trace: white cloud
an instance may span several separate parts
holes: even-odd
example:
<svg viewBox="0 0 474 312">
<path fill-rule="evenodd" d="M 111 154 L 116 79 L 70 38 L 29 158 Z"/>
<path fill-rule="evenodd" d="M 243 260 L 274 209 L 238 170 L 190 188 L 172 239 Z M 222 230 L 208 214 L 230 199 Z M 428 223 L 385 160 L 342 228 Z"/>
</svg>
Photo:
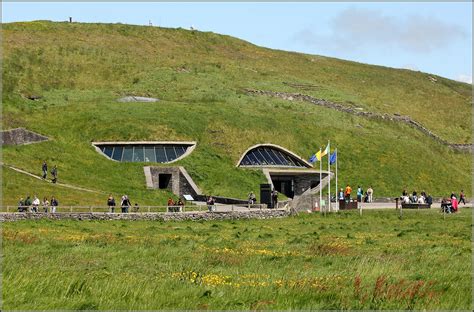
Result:
<svg viewBox="0 0 474 312">
<path fill-rule="evenodd" d="M 459 26 L 446 23 L 436 18 L 419 15 L 413 15 L 402 18 L 386 15 L 378 10 L 350 8 L 341 12 L 330 21 L 328 33 L 322 34 L 308 28 L 302 30 L 295 34 L 294 38 L 308 45 L 336 50 L 343 49 L 348 49 L 352 50 L 369 46 L 378 46 L 390 49 L 396 48 L 419 53 L 426 53 L 445 46 L 468 36 L 466 32 Z"/>
<path fill-rule="evenodd" d="M 472 75 L 469 75 L 461 74 L 455 79 L 461 82 L 466 82 L 464 83 L 472 84 Z"/>
</svg>

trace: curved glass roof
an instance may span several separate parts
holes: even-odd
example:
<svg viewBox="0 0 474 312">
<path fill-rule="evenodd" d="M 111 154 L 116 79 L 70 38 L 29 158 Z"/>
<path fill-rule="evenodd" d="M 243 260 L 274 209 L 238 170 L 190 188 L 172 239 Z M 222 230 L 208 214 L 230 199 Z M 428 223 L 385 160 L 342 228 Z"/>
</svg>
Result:
<svg viewBox="0 0 474 312">
<path fill-rule="evenodd" d="M 303 162 L 303 161 L 292 155 L 284 151 L 272 146 L 259 146 L 252 149 L 247 152 L 242 159 L 239 164 L 239 166 L 262 166 L 269 167 L 267 166 L 286 167 L 301 167 L 305 168 L 309 166 Z"/>
<path fill-rule="evenodd" d="M 186 152 L 191 152 L 190 148 L 194 147 L 194 144 L 188 143 L 151 144 L 137 144 L 129 143 L 125 144 L 103 143 L 93 143 L 107 158 L 117 161 L 124 162 L 148 162 L 167 163 L 175 161 L 185 156 Z"/>
</svg>

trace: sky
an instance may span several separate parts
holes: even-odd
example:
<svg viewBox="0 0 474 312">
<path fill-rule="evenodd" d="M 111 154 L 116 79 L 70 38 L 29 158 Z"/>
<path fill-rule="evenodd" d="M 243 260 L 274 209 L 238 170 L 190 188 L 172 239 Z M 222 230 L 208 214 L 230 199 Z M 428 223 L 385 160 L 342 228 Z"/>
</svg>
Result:
<svg viewBox="0 0 474 312">
<path fill-rule="evenodd" d="M 151 22 L 153 26 L 191 28 L 234 36 L 260 46 L 271 48 L 333 57 L 365 63 L 426 72 L 465 82 L 472 83 L 472 2 L 380 2 L 335 2 L 331 3 L 317 2 L 262 2 L 258 3 L 242 2 L 214 2 L 210 3 L 184 2 L 167 3 L 163 2 L 142 2 L 136 3 L 116 2 L 2 2 L 2 22 L 41 20 L 64 21 L 71 17 L 78 22 L 96 22 L 147 25 Z"/>
</svg>

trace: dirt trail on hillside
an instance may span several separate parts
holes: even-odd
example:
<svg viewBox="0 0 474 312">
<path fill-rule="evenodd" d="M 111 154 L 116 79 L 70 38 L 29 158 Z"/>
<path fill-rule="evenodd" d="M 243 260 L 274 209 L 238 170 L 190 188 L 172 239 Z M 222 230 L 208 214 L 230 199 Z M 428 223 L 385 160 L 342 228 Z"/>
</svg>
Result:
<svg viewBox="0 0 474 312">
<path fill-rule="evenodd" d="M 37 175 L 16 167 L 2 163 L 0 163 L 2 166 L 10 169 L 25 175 L 35 178 L 44 182 L 53 184 L 51 181 L 43 179 L 41 176 Z M 58 182 L 54 184 L 56 185 L 72 189 L 83 191 L 100 194 L 106 194 L 106 192 L 98 191 L 85 188 L 68 184 Z"/>
</svg>

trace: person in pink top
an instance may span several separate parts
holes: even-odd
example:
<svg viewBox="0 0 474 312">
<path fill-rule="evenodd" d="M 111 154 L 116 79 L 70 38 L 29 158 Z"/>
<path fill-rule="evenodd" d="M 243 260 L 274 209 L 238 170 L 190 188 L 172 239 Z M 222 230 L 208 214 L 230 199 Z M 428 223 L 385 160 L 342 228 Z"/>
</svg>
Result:
<svg viewBox="0 0 474 312">
<path fill-rule="evenodd" d="M 451 201 L 452 207 L 454 212 L 457 212 L 458 210 L 458 202 L 456 197 L 454 195 L 451 199 Z"/>
</svg>

